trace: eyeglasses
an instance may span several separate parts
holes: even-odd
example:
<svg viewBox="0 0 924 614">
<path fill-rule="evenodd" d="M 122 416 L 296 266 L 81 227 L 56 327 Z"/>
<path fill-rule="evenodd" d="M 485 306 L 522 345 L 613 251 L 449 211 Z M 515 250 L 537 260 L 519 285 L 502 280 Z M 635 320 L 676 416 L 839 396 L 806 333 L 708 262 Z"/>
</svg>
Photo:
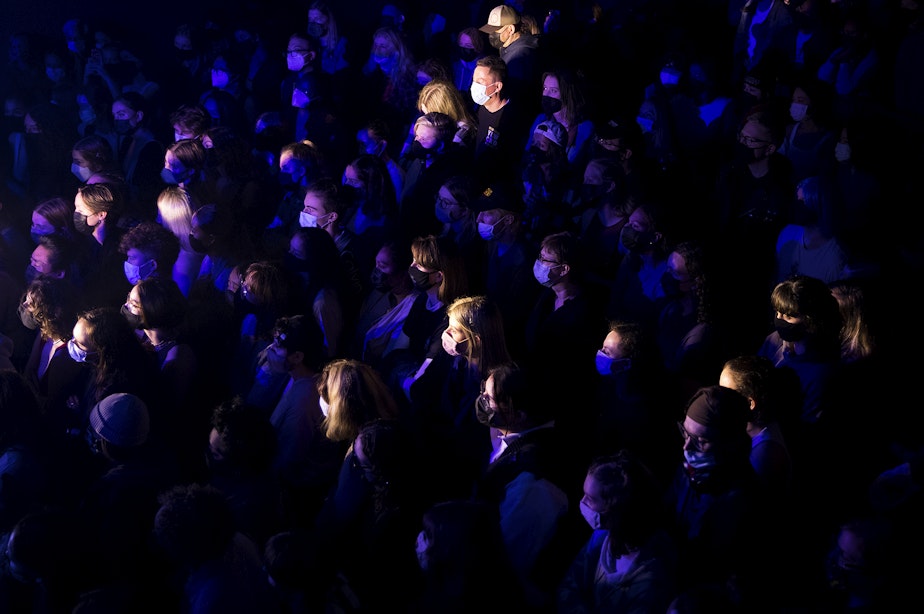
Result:
<svg viewBox="0 0 924 614">
<path fill-rule="evenodd" d="M 682 423 L 678 422 L 677 426 L 681 436 L 683 438 L 684 442 L 692 440 L 698 449 L 703 449 L 713 443 L 709 439 L 699 436 L 693 435 L 686 430 Z"/>
<path fill-rule="evenodd" d="M 286 55 L 292 56 L 304 54 L 308 53 L 311 50 L 305 49 L 290 49 L 286 51 Z"/>
<path fill-rule="evenodd" d="M 745 135 L 740 132 L 738 134 L 738 140 L 742 143 L 751 148 L 756 148 L 753 146 L 758 146 L 762 144 L 768 144 L 771 142 L 767 140 L 758 139 L 749 135 Z"/>
<path fill-rule="evenodd" d="M 437 202 L 442 209 L 449 209 L 453 207 L 458 206 L 457 202 L 439 197 L 437 200 Z"/>
<path fill-rule="evenodd" d="M 538 259 L 540 263 L 550 266 L 561 266 L 562 263 L 556 261 L 550 260 L 545 259 L 541 257 L 538 258 Z"/>
</svg>

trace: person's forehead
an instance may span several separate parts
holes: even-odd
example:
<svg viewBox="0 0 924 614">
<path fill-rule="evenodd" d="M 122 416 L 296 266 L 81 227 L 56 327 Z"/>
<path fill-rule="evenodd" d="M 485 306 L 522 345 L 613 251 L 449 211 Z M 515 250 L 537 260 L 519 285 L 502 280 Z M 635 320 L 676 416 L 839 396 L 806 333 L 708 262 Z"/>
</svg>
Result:
<svg viewBox="0 0 924 614">
<path fill-rule="evenodd" d="M 672 270 L 680 272 L 686 272 L 686 263 L 684 257 L 680 254 L 676 252 L 672 252 L 668 258 L 668 265 Z"/>
<path fill-rule="evenodd" d="M 140 294 L 137 285 L 134 285 L 130 291 L 127 299 L 131 302 L 140 304 Z"/>
<path fill-rule="evenodd" d="M 490 68 L 483 66 L 476 66 L 473 72 L 473 78 L 477 80 L 478 79 L 490 79 Z"/>
<path fill-rule="evenodd" d="M 448 324 L 451 328 L 459 330 L 462 328 L 462 324 L 457 318 L 453 316 L 449 316 L 448 320 Z"/>
<path fill-rule="evenodd" d="M 32 214 L 32 220 L 33 224 L 40 225 L 51 225 L 48 219 L 40 213 L 33 211 Z"/>
<path fill-rule="evenodd" d="M 115 113 L 124 112 L 132 113 L 134 112 L 129 106 L 124 103 L 120 101 L 117 101 L 112 104 L 112 111 L 115 115 Z"/>
<path fill-rule="evenodd" d="M 588 474 L 585 478 L 583 489 L 587 496 L 593 499 L 601 499 L 601 486 L 595 476 Z"/>
<path fill-rule="evenodd" d="M 149 260 L 153 258 L 153 254 L 147 251 L 142 247 L 131 247 L 126 250 L 126 255 L 127 259 L 132 260 Z"/>
<path fill-rule="evenodd" d="M 39 245 L 34 249 L 31 257 L 38 262 L 47 263 L 49 259 L 50 254 L 50 250 L 43 245 Z"/>
<path fill-rule="evenodd" d="M 630 214 L 629 221 L 632 222 L 636 222 L 645 225 L 649 225 L 651 221 L 642 209 L 636 209 Z"/>
<path fill-rule="evenodd" d="M 685 416 L 683 425 L 685 430 L 690 434 L 703 437 L 708 437 L 710 433 L 710 429 L 689 417 L 690 416 Z"/>
<path fill-rule="evenodd" d="M 438 137 L 438 130 L 434 127 L 421 124 L 417 128 L 416 132 L 417 136 L 423 139 L 432 139 Z"/>
<path fill-rule="evenodd" d="M 559 83 L 557 77 L 550 75 L 545 78 L 543 83 L 544 87 L 548 88 L 559 89 Z"/>
<path fill-rule="evenodd" d="M 473 42 L 471 38 L 468 34 L 461 33 L 458 38 L 458 42 L 459 46 L 473 48 Z"/>
<path fill-rule="evenodd" d="M 320 198 L 315 194 L 310 192 L 305 195 L 304 201 L 304 205 L 312 207 L 316 209 L 322 210 L 326 210 L 324 204 Z"/>
<path fill-rule="evenodd" d="M 294 235 L 290 240 L 290 249 L 294 251 L 302 251 L 304 247 L 304 241 L 302 237 L 298 235 Z"/>
<path fill-rule="evenodd" d="M 610 331 L 604 339 L 603 345 L 610 349 L 618 349 L 622 341 L 621 336 L 618 331 Z"/>
<path fill-rule="evenodd" d="M 354 179 L 358 179 L 359 176 L 355 169 L 352 165 L 347 165 L 344 170 L 344 174 L 347 178 Z"/>
</svg>

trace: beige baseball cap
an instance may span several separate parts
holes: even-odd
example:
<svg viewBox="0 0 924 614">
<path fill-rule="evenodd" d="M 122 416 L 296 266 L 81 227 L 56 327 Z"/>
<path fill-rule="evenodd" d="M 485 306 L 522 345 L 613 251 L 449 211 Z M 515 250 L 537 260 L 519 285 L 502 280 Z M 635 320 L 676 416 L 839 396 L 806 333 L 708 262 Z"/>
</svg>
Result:
<svg viewBox="0 0 924 614">
<path fill-rule="evenodd" d="M 491 10 L 487 24 L 479 28 L 482 32 L 489 33 L 493 33 L 508 25 L 520 23 L 520 17 L 514 8 L 508 5 L 500 5 Z"/>
</svg>

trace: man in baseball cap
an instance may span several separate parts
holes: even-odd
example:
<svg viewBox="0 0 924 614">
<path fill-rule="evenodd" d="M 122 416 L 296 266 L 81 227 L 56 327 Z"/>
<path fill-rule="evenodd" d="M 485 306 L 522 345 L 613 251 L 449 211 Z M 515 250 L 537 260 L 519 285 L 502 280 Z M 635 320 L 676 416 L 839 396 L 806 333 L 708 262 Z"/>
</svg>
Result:
<svg viewBox="0 0 924 614">
<path fill-rule="evenodd" d="M 479 29 L 488 34 L 490 44 L 499 51 L 500 56 L 506 64 L 510 98 L 518 101 L 518 105 L 526 107 L 526 115 L 538 114 L 539 109 L 541 78 L 542 72 L 539 55 L 539 38 L 531 33 L 527 23 L 513 7 L 505 4 L 498 6 L 491 10 L 487 23 Z"/>
<path fill-rule="evenodd" d="M 520 16 L 514 8 L 508 5 L 501 5 L 492 9 L 488 18 L 487 24 L 479 28 L 483 32 L 489 34 L 497 33 L 506 26 L 520 24 Z"/>
</svg>

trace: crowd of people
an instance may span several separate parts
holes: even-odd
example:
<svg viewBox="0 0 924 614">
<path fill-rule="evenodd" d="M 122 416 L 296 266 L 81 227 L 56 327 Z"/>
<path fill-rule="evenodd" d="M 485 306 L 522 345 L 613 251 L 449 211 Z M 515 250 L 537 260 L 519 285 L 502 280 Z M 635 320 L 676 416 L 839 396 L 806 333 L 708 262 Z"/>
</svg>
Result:
<svg viewBox="0 0 924 614">
<path fill-rule="evenodd" d="M 37 613 L 585 612 L 829 614 L 896 611 L 915 597 L 924 477 L 924 423 L 915 407 L 919 334 L 912 281 L 924 275 L 920 164 L 924 163 L 924 24 L 919 0 L 734 0 L 728 3 L 634 2 L 313 2 L 232 3 L 199 21 L 181 20 L 150 43 L 127 23 L 72 17 L 51 37 L 22 30 L 9 38 L 0 85 L 0 541 L 0 611 Z"/>
</svg>

